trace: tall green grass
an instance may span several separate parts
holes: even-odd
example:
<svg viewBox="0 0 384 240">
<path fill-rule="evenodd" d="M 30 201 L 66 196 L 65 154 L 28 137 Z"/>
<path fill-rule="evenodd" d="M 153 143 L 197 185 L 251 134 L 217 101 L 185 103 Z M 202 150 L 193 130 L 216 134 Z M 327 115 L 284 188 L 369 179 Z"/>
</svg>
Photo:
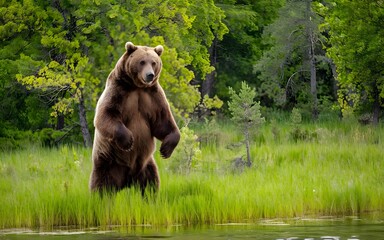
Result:
<svg viewBox="0 0 384 240">
<path fill-rule="evenodd" d="M 273 126 L 268 124 L 255 135 L 251 153 L 254 165 L 240 173 L 233 170 L 231 160 L 245 154 L 243 147 L 236 144 L 242 139 L 233 126 L 226 124 L 209 129 L 203 128 L 195 128 L 196 134 L 206 137 L 201 141 L 202 160 L 187 176 L 170 172 L 169 165 L 172 159 L 162 160 L 156 153 L 161 177 L 161 189 L 156 195 L 149 193 L 145 199 L 136 188 L 121 191 L 113 195 L 101 197 L 97 194 L 91 194 L 88 189 L 88 181 L 91 169 L 91 150 L 77 147 L 66 146 L 50 149 L 32 146 L 25 150 L 1 153 L 0 170 L 0 228 L 38 227 L 51 228 L 59 226 L 69 226 L 84 228 L 97 226 L 104 228 L 115 225 L 132 226 L 142 225 L 161 226 L 206 224 L 236 222 L 252 222 L 266 218 L 285 218 L 335 216 L 367 216 L 375 218 L 383 218 L 384 202 L 384 131 L 383 127 L 366 127 L 355 124 L 321 125 L 313 124 L 302 126 L 312 132 L 316 132 L 316 137 L 303 141 L 294 142 L 289 138 L 290 125 Z"/>
</svg>

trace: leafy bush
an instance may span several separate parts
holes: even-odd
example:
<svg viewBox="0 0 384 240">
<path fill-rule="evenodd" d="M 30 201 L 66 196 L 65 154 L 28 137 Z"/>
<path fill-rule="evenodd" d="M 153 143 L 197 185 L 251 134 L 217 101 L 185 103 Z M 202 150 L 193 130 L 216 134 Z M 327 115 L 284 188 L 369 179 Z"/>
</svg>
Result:
<svg viewBox="0 0 384 240">
<path fill-rule="evenodd" d="M 55 130 L 51 128 L 45 128 L 41 130 L 33 132 L 34 131 L 22 131 L 10 128 L 1 131 L 0 138 L 0 151 L 6 151 L 14 149 L 19 149 L 24 148 L 32 144 L 35 145 L 40 145 L 50 147 L 56 146 L 63 142 L 63 138 L 65 137 L 66 133 L 62 131 Z"/>
<path fill-rule="evenodd" d="M 5 128 L 0 131 L 0 151 L 6 151 L 15 149 L 22 148 L 28 145 L 32 142 L 36 142 L 34 140 L 34 136 L 32 132 L 33 131 L 21 131 L 11 127 L 12 128 Z"/>
<path fill-rule="evenodd" d="M 293 126 L 293 128 L 289 134 L 290 139 L 294 141 L 294 142 L 303 141 L 308 141 L 315 140 L 318 138 L 318 134 L 316 131 L 312 131 L 305 129 L 304 130 L 301 126 L 302 121 L 302 117 L 299 109 L 293 107 L 290 118 Z"/>
<path fill-rule="evenodd" d="M 315 131 L 311 131 L 307 129 L 302 129 L 298 127 L 295 127 L 290 133 L 290 140 L 291 138 L 294 142 L 303 141 L 308 141 L 317 140 L 318 138 L 318 133 Z"/>
<path fill-rule="evenodd" d="M 186 126 L 180 129 L 181 134 L 181 138 L 179 143 L 172 156 L 172 160 L 169 166 L 170 170 L 177 173 L 184 174 L 189 174 L 192 169 L 196 169 L 200 166 L 201 156 L 201 151 L 199 147 L 198 137 L 193 130 Z"/>
</svg>

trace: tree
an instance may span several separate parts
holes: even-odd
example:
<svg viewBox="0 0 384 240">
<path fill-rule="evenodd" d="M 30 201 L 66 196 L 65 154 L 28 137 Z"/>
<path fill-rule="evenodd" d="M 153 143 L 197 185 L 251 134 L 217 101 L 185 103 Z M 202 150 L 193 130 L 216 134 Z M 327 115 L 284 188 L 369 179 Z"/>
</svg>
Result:
<svg viewBox="0 0 384 240">
<path fill-rule="evenodd" d="M 363 111 L 368 107 L 372 114 L 374 125 L 378 124 L 384 102 L 384 76 L 383 72 L 384 56 L 384 44 L 382 40 L 384 37 L 383 23 L 384 15 L 384 4 L 382 1 L 362 0 L 334 0 L 328 6 L 328 14 L 326 18 L 330 33 L 330 40 L 331 47 L 328 49 L 328 53 L 335 63 L 337 67 L 339 86 L 339 102 L 343 113 L 350 111 Z"/>
<path fill-rule="evenodd" d="M 22 4 L 17 1 L 11 1 L 3 4 L 0 9 L 1 14 L 0 36 L 2 40 L 2 54 L 0 61 L 8 64 L 2 66 L 4 75 L 11 80 L 3 83 L 12 88 L 19 86 L 22 95 L 37 94 L 47 108 L 52 108 L 51 118 L 56 119 L 56 128 L 61 130 L 70 125 L 70 129 L 80 127 L 85 145 L 90 146 L 92 142 L 90 132 L 89 119 L 93 119 L 93 112 L 98 97 L 109 73 L 124 50 L 124 42 L 131 41 L 136 44 L 154 46 L 162 43 L 166 50 L 163 56 L 163 68 L 161 82 L 175 114 L 181 118 L 189 115 L 200 101 L 200 96 L 197 86 L 193 86 L 189 83 L 198 75 L 202 76 L 211 71 L 208 49 L 216 35 L 219 39 L 225 32 L 225 26 L 221 20 L 222 11 L 213 5 L 213 0 L 201 0 L 199 5 L 191 4 L 189 0 L 168 1 L 150 0 L 144 2 L 136 1 L 120 1 L 112 0 L 104 1 L 86 0 L 82 1 L 72 0 L 59 1 L 55 0 L 48 1 L 24 0 Z M 13 118 L 21 113 L 16 112 Z M 1 91 L 2 95 L 8 94 Z"/>
<path fill-rule="evenodd" d="M 30 88 L 35 88 L 39 89 L 43 92 L 49 92 L 48 94 L 52 99 L 53 102 L 55 102 L 51 116 L 59 119 L 60 114 L 66 115 L 73 112 L 73 105 L 77 104 L 81 130 L 85 146 L 89 148 L 92 144 L 91 137 L 88 126 L 85 107 L 84 98 L 85 85 L 92 83 L 92 76 L 86 72 L 90 70 L 88 63 L 88 59 L 77 54 L 73 54 L 70 59 L 66 59 L 65 63 L 61 64 L 53 60 L 48 65 L 40 68 L 37 74 L 23 77 L 19 74 L 17 76 L 18 80 Z"/>
<path fill-rule="evenodd" d="M 225 17 L 223 21 L 229 29 L 228 33 L 224 35 L 223 40 L 216 42 L 214 51 L 215 61 L 213 65 L 215 68 L 215 77 L 211 86 L 211 94 L 216 95 L 225 102 L 229 100 L 228 85 L 237 90 L 241 88 L 241 82 L 244 80 L 253 85 L 257 84 L 256 76 L 253 70 L 255 62 L 259 60 L 266 47 L 262 42 L 262 33 L 266 25 L 271 23 L 277 16 L 279 8 L 284 4 L 285 0 L 260 0 L 256 1 L 250 0 L 215 0 L 216 5 L 224 11 Z"/>
<path fill-rule="evenodd" d="M 41 56 L 38 34 L 33 30 L 41 28 L 46 15 L 41 9 L 37 7 L 30 1 L 19 2 L 15 1 L 10 1 L 0 4 L 0 87 L 0 137 L 11 137 L 15 138 L 14 134 L 18 131 L 24 131 L 30 129 L 37 129 L 47 127 L 47 123 L 43 120 L 49 115 L 48 108 L 44 103 L 40 101 L 36 91 L 27 92 L 24 86 L 14 80 L 16 74 L 22 72 L 30 74 L 34 69 L 33 64 L 27 65 L 23 68 L 20 67 L 20 53 L 26 53 L 36 56 Z"/>
<path fill-rule="evenodd" d="M 229 91 L 231 99 L 228 103 L 229 109 L 232 115 L 232 119 L 240 128 L 243 132 L 244 136 L 247 155 L 247 166 L 250 167 L 252 163 L 251 164 L 250 147 L 250 131 L 257 128 L 260 125 L 265 122 L 265 118 L 261 117 L 260 107 L 260 103 L 254 101 L 256 94 L 256 90 L 248 86 L 246 82 L 242 82 L 241 88 L 238 94 L 229 86 Z"/>
<path fill-rule="evenodd" d="M 86 55 L 89 48 L 89 34 L 96 29 L 97 23 L 91 26 L 88 24 L 83 24 L 82 18 L 76 10 L 74 5 L 69 2 L 51 1 L 50 4 L 46 3 L 40 6 L 41 11 L 45 13 L 45 18 L 39 34 L 42 49 L 47 55 L 43 61 L 38 61 L 29 56 L 21 55 L 20 59 L 24 62 L 35 62 L 35 66 L 39 66 L 34 74 L 25 76 L 21 74 L 17 74 L 17 80 L 30 88 L 40 89 L 42 92 L 46 92 L 50 99 L 54 104 L 51 116 L 57 119 L 57 129 L 64 129 L 64 117 L 73 113 L 75 106 L 79 107 L 78 108 L 79 123 L 83 138 L 84 145 L 88 147 L 92 146 L 92 140 L 86 116 L 85 95 L 86 91 L 92 92 L 99 82 L 97 78 L 92 75 L 93 70 Z M 48 24 L 50 20 L 55 24 Z"/>
<path fill-rule="evenodd" d="M 314 11 L 312 4 L 312 0 L 289 0 L 286 4 L 280 11 L 279 18 L 265 29 L 264 41 L 271 46 L 270 50 L 265 52 L 259 62 L 255 65 L 255 69 L 259 74 L 259 78 L 261 82 L 260 89 L 260 94 L 262 98 L 271 101 L 276 105 L 281 106 L 287 103 L 309 102 L 311 106 L 312 119 L 316 119 L 319 113 L 318 106 L 318 78 L 317 73 L 320 68 L 329 68 L 328 60 L 324 58 L 325 53 L 322 49 L 321 41 L 325 38 L 318 29 L 319 24 L 322 22 L 322 18 Z M 310 97 L 306 97 L 308 91 Z"/>
</svg>

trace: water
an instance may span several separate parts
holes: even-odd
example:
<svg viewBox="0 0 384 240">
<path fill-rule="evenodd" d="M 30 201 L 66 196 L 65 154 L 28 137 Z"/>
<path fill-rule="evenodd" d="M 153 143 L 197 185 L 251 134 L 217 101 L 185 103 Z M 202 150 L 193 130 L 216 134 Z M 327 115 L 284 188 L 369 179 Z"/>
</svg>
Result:
<svg viewBox="0 0 384 240">
<path fill-rule="evenodd" d="M 0 230 L 0 240 L 25 240 L 29 239 L 48 240 L 78 240 L 82 239 L 99 240 L 110 240 L 151 239 L 184 239 L 188 240 L 203 239 L 228 240 L 237 239 L 283 240 L 384 240 L 384 222 L 370 223 L 369 224 L 357 221 L 343 222 L 337 222 L 331 221 L 329 222 L 314 223 L 288 224 L 281 222 L 267 222 L 259 224 L 236 224 L 218 225 L 190 228 L 185 228 L 181 226 L 175 226 L 165 229 L 156 229 L 146 226 L 141 226 L 133 228 L 115 228 L 105 231 L 101 231 L 97 229 L 79 230 L 66 230 L 60 229 L 52 231 L 35 231 L 23 229 L 18 229 Z"/>
</svg>

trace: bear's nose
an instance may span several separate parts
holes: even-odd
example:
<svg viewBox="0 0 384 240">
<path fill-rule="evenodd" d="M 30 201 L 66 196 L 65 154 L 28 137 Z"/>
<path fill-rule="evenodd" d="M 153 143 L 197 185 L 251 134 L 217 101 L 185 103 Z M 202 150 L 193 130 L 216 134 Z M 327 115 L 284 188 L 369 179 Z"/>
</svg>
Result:
<svg viewBox="0 0 384 240">
<path fill-rule="evenodd" d="M 146 81 L 149 82 L 153 81 L 154 77 L 154 74 L 150 72 L 151 73 L 147 73 L 146 76 Z"/>
</svg>

